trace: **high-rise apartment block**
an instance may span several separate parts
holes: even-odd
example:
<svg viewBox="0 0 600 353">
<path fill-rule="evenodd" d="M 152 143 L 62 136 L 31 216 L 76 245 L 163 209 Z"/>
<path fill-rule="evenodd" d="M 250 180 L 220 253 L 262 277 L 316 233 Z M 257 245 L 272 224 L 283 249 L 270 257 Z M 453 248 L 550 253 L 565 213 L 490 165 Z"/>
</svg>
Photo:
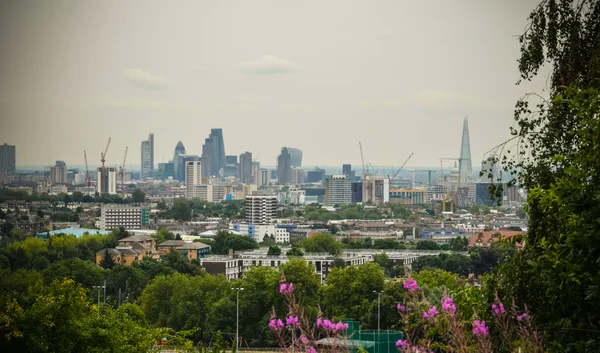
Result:
<svg viewBox="0 0 600 353">
<path fill-rule="evenodd" d="M 141 178 L 143 179 L 147 178 L 151 176 L 154 169 L 154 134 L 151 133 L 147 140 L 141 142 Z"/>
<path fill-rule="evenodd" d="M 269 223 L 276 217 L 277 203 L 277 197 L 270 195 L 254 195 L 250 196 L 246 196 L 245 208 L 246 216 L 246 223 L 259 224 Z"/>
<path fill-rule="evenodd" d="M 260 170 L 260 177 L 258 185 L 259 187 L 262 186 L 267 186 L 270 184 L 271 178 L 271 172 L 269 169 L 263 168 L 261 169 Z"/>
<path fill-rule="evenodd" d="M 288 148 L 284 147 L 281 149 L 281 153 L 278 157 L 277 170 L 277 176 L 279 184 L 283 185 L 291 183 L 291 157 Z"/>
<path fill-rule="evenodd" d="M 116 204 L 106 204 L 102 206 L 101 214 L 100 227 L 103 230 L 108 230 L 121 227 L 129 230 L 142 229 L 143 226 L 150 224 L 150 210 L 141 206 L 124 205 Z"/>
<path fill-rule="evenodd" d="M 55 166 L 51 167 L 50 170 L 50 175 L 51 183 L 66 183 L 67 181 L 67 172 L 66 163 L 63 161 L 56 161 Z"/>
<path fill-rule="evenodd" d="M 253 162 L 252 165 L 252 184 L 257 186 L 261 186 L 262 184 L 261 177 L 261 173 L 260 162 Z"/>
<path fill-rule="evenodd" d="M 252 181 L 252 152 L 245 152 L 240 155 L 239 160 L 239 177 L 240 181 L 244 184 L 250 184 Z"/>
<path fill-rule="evenodd" d="M 291 178 L 290 183 L 293 184 L 299 185 L 304 183 L 305 178 L 304 177 L 304 170 L 300 168 L 295 167 L 291 167 Z"/>
<path fill-rule="evenodd" d="M 202 160 L 203 166 L 202 171 L 204 179 L 214 176 L 221 176 L 223 172 L 222 170 L 226 165 L 224 142 L 222 129 L 218 128 L 213 128 L 208 138 L 206 139 L 202 149 Z"/>
<path fill-rule="evenodd" d="M 326 179 L 325 186 L 325 206 L 344 205 L 352 203 L 352 193 L 351 182 L 346 175 L 333 175 Z"/>
<path fill-rule="evenodd" d="M 363 202 L 371 202 L 374 204 L 381 204 L 389 202 L 389 178 L 377 178 L 367 177 L 363 182 Z"/>
<path fill-rule="evenodd" d="M 16 168 L 16 147 L 5 143 L 2 145 L 0 145 L 0 173 L 9 173 L 11 174 L 15 172 Z"/>
<path fill-rule="evenodd" d="M 115 194 L 117 193 L 116 188 L 116 168 L 112 167 L 99 167 L 98 170 L 97 188 L 97 192 L 100 194 L 104 193 Z"/>
<path fill-rule="evenodd" d="M 188 161 L 185 166 L 186 170 L 185 182 L 186 184 L 186 198 L 200 198 L 200 194 L 201 190 L 196 186 L 202 185 L 201 162 L 199 161 Z"/>
</svg>

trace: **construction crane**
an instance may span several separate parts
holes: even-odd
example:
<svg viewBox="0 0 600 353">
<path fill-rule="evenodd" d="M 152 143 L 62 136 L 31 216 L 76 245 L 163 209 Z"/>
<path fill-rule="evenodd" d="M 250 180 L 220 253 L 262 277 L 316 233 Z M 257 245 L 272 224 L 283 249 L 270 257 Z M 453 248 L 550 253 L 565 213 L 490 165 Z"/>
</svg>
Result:
<svg viewBox="0 0 600 353">
<path fill-rule="evenodd" d="M 365 167 L 362 144 L 359 142 L 361 156 L 361 160 L 363 169 L 363 202 L 366 202 L 368 198 L 369 198 L 371 194 L 370 189 L 371 191 L 371 186 L 367 179 L 368 179 L 368 168 Z"/>
<path fill-rule="evenodd" d="M 125 196 L 125 191 L 124 176 L 124 172 L 126 160 L 127 155 L 128 147 L 126 147 L 124 156 L 123 163 L 121 167 L 119 172 L 121 179 L 121 189 L 122 197 L 124 200 Z"/>
<path fill-rule="evenodd" d="M 368 171 L 365 167 L 364 157 L 363 154 L 363 150 L 361 142 L 359 142 L 360 151 L 361 155 L 362 166 L 363 170 L 363 180 L 366 179 L 367 175 L 368 175 Z"/>
<path fill-rule="evenodd" d="M 452 160 L 455 162 L 454 165 L 455 169 L 457 166 L 457 162 L 464 159 L 458 158 L 439 158 L 440 162 L 441 170 L 441 175 L 443 182 L 444 192 L 442 202 L 442 212 L 446 212 L 446 201 L 450 202 L 450 212 L 454 212 L 454 200 L 458 192 L 458 189 L 461 185 L 461 176 L 459 172 L 458 178 L 458 182 L 456 191 L 446 200 L 446 183 L 443 168 L 443 160 Z"/>
<path fill-rule="evenodd" d="M 109 137 L 108 142 L 105 149 L 103 153 L 101 151 L 101 157 L 102 169 L 104 169 L 105 163 L 105 158 L 110 145 L 111 139 L 111 137 Z"/>
<path fill-rule="evenodd" d="M 86 170 L 86 174 L 87 190 L 87 194 L 90 195 L 91 179 L 89 172 L 87 157 L 86 151 L 84 149 L 84 155 Z"/>
<path fill-rule="evenodd" d="M 395 171 L 389 183 L 390 185 L 391 186 L 393 182 L 399 173 L 414 154 L 415 153 L 411 153 L 408 157 L 396 172 Z"/>
</svg>

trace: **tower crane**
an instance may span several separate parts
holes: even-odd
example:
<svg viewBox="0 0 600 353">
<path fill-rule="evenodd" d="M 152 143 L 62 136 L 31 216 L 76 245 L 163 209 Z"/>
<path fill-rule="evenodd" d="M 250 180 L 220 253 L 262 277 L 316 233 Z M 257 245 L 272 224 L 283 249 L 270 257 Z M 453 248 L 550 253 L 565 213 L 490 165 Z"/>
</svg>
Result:
<svg viewBox="0 0 600 353">
<path fill-rule="evenodd" d="M 124 172 L 126 160 L 127 155 L 128 147 L 126 147 L 124 156 L 123 163 L 121 167 L 119 172 L 121 179 L 121 189 L 122 197 L 124 200 L 125 196 L 124 175 Z"/>
<path fill-rule="evenodd" d="M 389 182 L 390 186 L 391 186 L 393 182 L 399 173 L 414 154 L 414 153 L 415 152 L 411 153 L 401 166 L 399 168 L 393 175 Z"/>
<path fill-rule="evenodd" d="M 104 170 L 105 162 L 105 158 L 110 145 L 111 139 L 111 137 L 109 137 L 106 147 L 103 153 L 101 151 L 101 159 L 102 167 Z"/>
<path fill-rule="evenodd" d="M 366 202 L 368 197 L 369 198 L 371 194 L 370 190 L 371 186 L 367 179 L 368 179 L 368 166 L 366 169 L 365 165 L 363 153 L 363 150 L 361 142 L 359 142 L 361 156 L 361 160 L 363 169 L 363 202 Z"/>
<path fill-rule="evenodd" d="M 91 180 L 91 178 L 89 172 L 87 157 L 86 151 L 84 149 L 84 155 L 86 171 L 87 192 L 88 196 L 90 194 Z"/>
</svg>

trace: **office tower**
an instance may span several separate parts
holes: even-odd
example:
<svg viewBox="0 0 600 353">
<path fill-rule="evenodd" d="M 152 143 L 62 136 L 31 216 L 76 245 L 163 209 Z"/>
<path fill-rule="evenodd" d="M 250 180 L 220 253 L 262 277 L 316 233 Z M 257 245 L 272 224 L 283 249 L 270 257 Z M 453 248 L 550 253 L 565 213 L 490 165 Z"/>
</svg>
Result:
<svg viewBox="0 0 600 353">
<path fill-rule="evenodd" d="M 51 183 L 66 183 L 66 179 L 67 173 L 66 163 L 63 161 L 56 161 L 55 166 L 51 167 L 50 171 L 50 175 Z"/>
<path fill-rule="evenodd" d="M 350 175 L 352 171 L 351 164 L 343 164 L 342 167 L 342 175 L 345 175 L 350 176 Z"/>
<path fill-rule="evenodd" d="M 284 147 L 281 149 L 281 153 L 278 157 L 277 170 L 278 183 L 282 185 L 291 183 L 291 157 L 288 148 Z"/>
<path fill-rule="evenodd" d="M 186 174 L 185 172 L 186 196 L 188 198 L 192 198 L 199 197 L 197 194 L 196 186 L 202 185 L 201 161 L 186 161 L 185 166 Z"/>
<path fill-rule="evenodd" d="M 192 161 L 200 161 L 200 157 L 197 155 L 185 154 L 181 154 L 179 155 L 178 156 L 178 168 L 179 168 L 176 172 L 176 174 L 181 177 L 177 179 L 180 181 L 185 182 L 186 178 L 186 163 Z M 202 170 L 204 167 L 204 163 L 202 163 Z"/>
<path fill-rule="evenodd" d="M 333 175 L 326 179 L 325 186 L 325 206 L 344 205 L 352 203 L 352 184 L 348 177 L 344 175 Z"/>
<path fill-rule="evenodd" d="M 252 165 L 252 179 L 251 183 L 258 186 L 261 186 L 262 182 L 261 181 L 261 173 L 260 162 L 253 162 Z"/>
<path fill-rule="evenodd" d="M 493 154 L 489 154 L 486 160 L 482 161 L 482 182 L 492 182 L 490 183 L 498 182 L 500 178 L 499 170 L 496 159 L 496 155 L 492 153 Z"/>
<path fill-rule="evenodd" d="M 364 200 L 362 199 L 363 195 L 363 183 L 362 181 L 360 182 L 352 182 L 351 187 L 352 199 L 351 203 L 360 203 Z"/>
<path fill-rule="evenodd" d="M 304 183 L 304 170 L 300 168 L 295 167 L 291 167 L 291 178 L 290 183 L 298 185 Z"/>
<path fill-rule="evenodd" d="M 260 177 L 258 186 L 267 186 L 270 184 L 271 176 L 271 172 L 269 169 L 263 168 L 261 169 L 260 170 Z"/>
<path fill-rule="evenodd" d="M 234 155 L 229 155 L 227 156 L 226 157 L 226 164 L 224 168 L 224 177 L 228 177 L 232 176 L 239 177 L 238 164 L 238 157 Z"/>
<path fill-rule="evenodd" d="M 277 203 L 277 197 L 269 195 L 257 195 L 255 196 L 246 196 L 245 208 L 246 218 L 246 222 L 252 224 L 262 224 L 271 222 L 272 219 L 276 217 Z"/>
<path fill-rule="evenodd" d="M 213 176 L 221 176 L 223 173 L 222 169 L 226 166 L 225 150 L 222 129 L 218 128 L 213 128 L 208 138 L 206 139 L 202 149 L 203 177 L 207 178 Z"/>
<path fill-rule="evenodd" d="M 154 169 L 154 134 L 150 133 L 148 140 L 141 141 L 141 180 L 152 176 L 152 173 Z"/>
<path fill-rule="evenodd" d="M 173 162 L 174 175 L 174 179 L 181 181 L 185 181 L 185 176 L 182 174 L 180 174 L 180 171 L 185 170 L 184 163 L 182 168 L 179 167 L 183 164 L 180 157 L 179 159 L 179 155 L 183 155 L 186 154 L 186 150 L 182 142 L 180 140 L 176 145 L 175 149 L 172 162 Z"/>
<path fill-rule="evenodd" d="M 463 183 L 467 183 L 473 181 L 473 176 L 471 156 L 470 143 L 468 123 L 468 120 L 465 116 L 463 123 L 463 128 L 461 146 L 459 162 L 459 177 Z"/>
<path fill-rule="evenodd" d="M 317 166 L 314 171 L 308 171 L 307 174 L 307 182 L 312 183 L 322 182 L 324 178 L 325 174 L 325 170 L 323 169 L 319 169 Z"/>
<path fill-rule="evenodd" d="M 287 149 L 290 155 L 290 166 L 300 168 L 302 165 L 302 158 L 303 154 L 301 150 L 300 149 L 288 147 Z"/>
<path fill-rule="evenodd" d="M 238 163 L 238 157 L 235 155 L 227 155 L 226 158 L 226 165 L 237 165 Z"/>
<path fill-rule="evenodd" d="M 239 178 L 242 183 L 246 184 L 250 184 L 252 181 L 252 152 L 245 152 L 240 155 L 239 160 Z"/>
<path fill-rule="evenodd" d="M 173 179 L 175 179 L 175 175 L 174 164 L 171 160 L 167 163 L 158 163 L 158 172 L 159 178 L 163 180 L 168 180 L 170 176 Z"/>
<path fill-rule="evenodd" d="M 5 143 L 2 145 L 0 145 L 0 173 L 14 173 L 16 169 L 16 147 Z"/>
<path fill-rule="evenodd" d="M 104 193 L 115 194 L 117 193 L 116 188 L 116 168 L 112 167 L 99 167 L 98 170 L 97 188 L 97 192 L 100 194 Z"/>
</svg>

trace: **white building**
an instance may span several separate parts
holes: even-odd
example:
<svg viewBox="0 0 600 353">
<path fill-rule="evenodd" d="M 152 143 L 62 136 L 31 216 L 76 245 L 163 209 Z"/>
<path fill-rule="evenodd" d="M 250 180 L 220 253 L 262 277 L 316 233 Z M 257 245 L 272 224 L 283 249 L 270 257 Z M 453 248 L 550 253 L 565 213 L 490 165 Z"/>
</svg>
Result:
<svg viewBox="0 0 600 353">
<path fill-rule="evenodd" d="M 352 203 L 352 195 L 351 182 L 346 175 L 333 175 L 326 179 L 325 184 L 325 206 L 346 205 Z"/>
<path fill-rule="evenodd" d="M 389 202 L 389 178 L 378 178 L 368 177 L 363 183 L 363 204 L 370 201 L 374 204 L 381 204 Z"/>
<path fill-rule="evenodd" d="M 247 223 L 258 224 L 263 224 L 271 222 L 276 216 L 277 204 L 277 197 L 268 195 L 254 195 L 250 196 L 247 196 L 245 204 L 246 220 Z"/>
<path fill-rule="evenodd" d="M 275 228 L 275 239 L 276 243 L 283 244 L 289 244 L 290 242 L 290 235 L 287 229 L 281 228 Z"/>
<path fill-rule="evenodd" d="M 202 185 L 201 162 L 199 161 L 187 161 L 185 164 L 185 172 L 186 194 L 187 198 L 203 198 L 199 195 L 207 190 L 200 188 L 196 188 L 196 186 Z"/>
<path fill-rule="evenodd" d="M 100 229 L 107 230 L 122 227 L 133 230 L 142 228 L 144 212 L 143 208 L 140 206 L 113 204 L 106 204 L 102 206 L 100 224 Z"/>
<path fill-rule="evenodd" d="M 116 168 L 112 167 L 98 167 L 98 173 L 97 192 L 101 194 L 104 193 L 115 194 L 117 193 L 116 188 Z"/>
<path fill-rule="evenodd" d="M 82 185 L 87 184 L 86 176 L 85 173 L 77 173 L 75 176 L 74 180 L 74 184 L 77 185 Z"/>
<path fill-rule="evenodd" d="M 258 183 L 256 184 L 260 187 L 262 186 L 266 186 L 270 185 L 271 177 L 271 171 L 268 169 L 263 169 L 265 168 L 261 169 L 259 174 L 260 176 Z"/>
</svg>

